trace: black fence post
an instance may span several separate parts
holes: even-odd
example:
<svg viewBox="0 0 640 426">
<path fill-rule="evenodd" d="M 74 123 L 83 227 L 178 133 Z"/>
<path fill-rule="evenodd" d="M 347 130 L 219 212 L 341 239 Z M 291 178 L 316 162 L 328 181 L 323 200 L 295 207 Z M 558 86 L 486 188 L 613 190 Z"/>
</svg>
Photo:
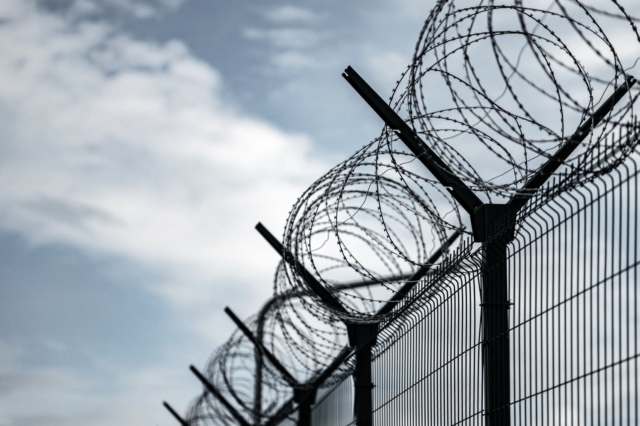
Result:
<svg viewBox="0 0 640 426">
<path fill-rule="evenodd" d="M 297 390 L 294 394 L 294 399 L 298 404 L 298 417 L 297 426 L 312 426 L 312 406 L 315 402 L 317 391 L 317 387 L 313 387 L 309 389 L 303 389 Z"/>
<path fill-rule="evenodd" d="M 378 323 L 354 323 L 347 326 L 349 336 L 350 344 L 355 350 L 355 360 L 356 362 L 354 374 L 355 395 L 354 402 L 354 411 L 356 422 L 356 426 L 373 426 L 372 415 L 373 410 L 372 397 L 372 390 L 373 388 L 371 367 L 372 361 L 372 353 L 373 347 L 376 343 L 378 328 Z"/>
<path fill-rule="evenodd" d="M 482 300 L 483 366 L 486 426 L 506 426 L 510 424 L 510 371 L 508 310 L 510 305 L 508 298 L 507 265 L 507 246 L 514 236 L 514 221 L 517 213 L 581 143 L 588 134 L 605 118 L 636 82 L 635 78 L 630 77 L 592 114 L 538 170 L 518 192 L 505 204 L 484 204 L 449 167 L 369 85 L 353 68 L 348 67 L 342 75 L 370 106 L 396 134 L 442 185 L 447 188 L 451 195 L 470 214 L 475 242 L 483 242 L 482 277 Z"/>
<path fill-rule="evenodd" d="M 475 215 L 476 223 L 474 234 L 476 241 L 483 241 L 482 252 L 481 293 L 482 343 L 483 375 L 484 379 L 485 422 L 486 426 L 510 426 L 510 367 L 509 326 L 508 310 L 510 306 L 508 295 L 507 262 L 507 246 L 513 238 L 513 226 L 509 206 L 502 204 L 487 204 Z"/>
<path fill-rule="evenodd" d="M 481 301 L 484 384 L 486 426 L 505 426 L 510 424 L 510 370 L 509 347 L 509 330 L 508 311 L 510 303 L 508 299 L 507 270 L 507 239 L 501 236 L 484 245 L 482 252 L 482 292 Z"/>
<path fill-rule="evenodd" d="M 311 418 L 312 412 L 311 408 L 312 402 L 308 400 L 302 402 L 299 406 L 298 410 L 298 414 L 299 418 L 298 419 L 297 426 L 311 426 L 312 422 Z"/>
</svg>

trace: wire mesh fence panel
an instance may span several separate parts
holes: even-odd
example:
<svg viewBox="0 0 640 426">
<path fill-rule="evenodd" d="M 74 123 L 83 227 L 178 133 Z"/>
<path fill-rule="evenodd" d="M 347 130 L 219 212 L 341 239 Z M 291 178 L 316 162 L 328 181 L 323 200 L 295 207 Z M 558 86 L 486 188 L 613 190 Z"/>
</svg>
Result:
<svg viewBox="0 0 640 426">
<path fill-rule="evenodd" d="M 343 381 L 336 386 L 319 392 L 318 399 L 313 408 L 312 415 L 312 424 L 315 426 L 334 426 L 347 425 L 352 423 L 354 419 L 353 406 L 354 408 L 353 393 L 353 382 L 351 377 L 346 377 Z"/>
<path fill-rule="evenodd" d="M 637 304 L 638 282 L 638 155 L 634 155 L 614 171 L 584 186 L 556 194 L 531 207 L 519 220 L 515 240 L 508 246 L 507 269 L 509 287 L 510 423 L 515 425 L 564 424 L 585 424 L 630 425 L 638 423 L 638 355 L 639 321 Z M 406 301 L 396 307 L 403 312 L 382 325 L 373 357 L 372 423 L 376 425 L 485 424 L 482 345 L 481 253 L 477 244 L 454 253 L 414 289 Z M 312 425 L 356 425 L 353 415 L 353 383 L 346 380 L 322 396 L 314 408 Z"/>
<path fill-rule="evenodd" d="M 637 155 L 609 174 L 583 187 L 563 193 L 537 209 L 522 222 L 517 238 L 510 247 L 509 268 L 510 295 L 514 304 L 511 313 L 511 330 L 512 412 L 513 424 L 637 424 L 638 345 L 637 284 L 638 270 Z"/>
<path fill-rule="evenodd" d="M 581 424 L 636 425 L 640 421 L 638 414 L 639 350 L 638 281 L 639 265 L 638 166 L 640 154 L 636 152 L 618 167 L 588 183 L 571 188 L 554 187 L 533 200 L 502 232 L 514 232 L 502 263 L 487 264 L 493 242 L 477 243 L 463 241 L 395 303 L 392 314 L 379 321 L 369 343 L 364 339 L 350 349 L 345 347 L 335 369 L 318 383 L 310 416 L 311 425 L 421 425 L 494 424 L 488 421 L 487 352 L 491 343 L 504 337 L 500 334 L 487 337 L 485 325 L 487 309 L 502 303 L 487 302 L 483 294 L 494 271 L 505 271 L 507 287 L 508 351 L 504 359 L 508 373 L 508 395 L 496 418 L 501 425 Z M 309 425 L 301 417 L 300 401 L 291 404 L 276 420 L 258 424 Z M 235 424 L 234 418 L 200 410 L 189 416 L 190 425 L 216 418 L 216 424 Z M 371 382 L 357 385 L 358 368 L 370 367 Z M 370 361 L 359 366 L 358 358 L 368 346 Z M 358 406 L 363 396 L 369 395 L 371 404 Z M 213 407 L 214 400 L 193 407 Z M 268 401 L 270 389 L 262 395 Z M 498 231 L 494 239 L 502 238 Z"/>
<path fill-rule="evenodd" d="M 390 340 L 380 344 L 379 352 L 374 361 L 374 424 L 451 424 L 462 423 L 473 424 L 481 421 L 482 404 L 481 357 L 478 331 L 480 318 L 477 306 L 479 302 L 477 275 L 473 270 L 456 269 L 445 276 L 437 278 L 439 293 L 428 298 L 428 302 L 414 306 Z M 428 281 L 422 285 L 431 288 L 435 283 Z"/>
</svg>

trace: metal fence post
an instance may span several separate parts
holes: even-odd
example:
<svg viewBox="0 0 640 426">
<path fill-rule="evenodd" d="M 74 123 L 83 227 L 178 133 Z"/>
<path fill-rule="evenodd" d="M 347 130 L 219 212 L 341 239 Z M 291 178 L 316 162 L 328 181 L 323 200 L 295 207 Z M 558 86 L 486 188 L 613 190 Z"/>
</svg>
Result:
<svg viewBox="0 0 640 426">
<path fill-rule="evenodd" d="M 510 304 L 508 297 L 507 262 L 507 247 L 513 236 L 513 230 L 509 207 L 503 204 L 486 204 L 476 216 L 477 220 L 474 235 L 477 241 L 484 241 L 482 249 L 481 294 L 482 346 L 485 412 L 485 425 L 490 426 L 506 426 L 510 424 L 510 369 L 509 324 L 508 311 Z"/>
<path fill-rule="evenodd" d="M 355 364 L 354 379 L 355 391 L 354 412 L 357 426 L 372 426 L 372 413 L 373 409 L 372 398 L 372 390 L 374 386 L 372 382 L 371 364 L 372 362 L 372 350 L 376 342 L 378 327 L 378 323 L 359 323 L 355 324 L 347 324 L 349 339 L 351 347 L 355 348 Z"/>
<path fill-rule="evenodd" d="M 512 238 L 515 215 L 571 154 L 591 131 L 605 118 L 636 82 L 635 78 L 630 77 L 589 117 L 577 129 L 506 204 L 485 204 L 413 130 L 362 78 L 353 68 L 348 67 L 342 75 L 381 118 L 389 128 L 395 131 L 398 137 L 442 185 L 447 188 L 452 196 L 470 215 L 475 242 L 484 242 L 482 256 L 482 300 L 483 366 L 486 426 L 506 426 L 510 424 L 510 372 L 508 311 L 509 307 L 507 275 L 507 247 Z"/>
<path fill-rule="evenodd" d="M 481 303 L 482 327 L 485 413 L 487 426 L 501 426 L 510 424 L 510 370 L 509 347 L 509 329 L 508 312 L 509 306 L 507 282 L 507 238 L 499 237 L 483 246 L 482 255 L 482 292 Z"/>
<path fill-rule="evenodd" d="M 298 417 L 297 426 L 312 426 L 312 406 L 315 402 L 317 390 L 317 386 L 310 389 L 302 390 L 303 389 L 297 390 L 294 394 L 294 399 L 298 404 Z"/>
</svg>

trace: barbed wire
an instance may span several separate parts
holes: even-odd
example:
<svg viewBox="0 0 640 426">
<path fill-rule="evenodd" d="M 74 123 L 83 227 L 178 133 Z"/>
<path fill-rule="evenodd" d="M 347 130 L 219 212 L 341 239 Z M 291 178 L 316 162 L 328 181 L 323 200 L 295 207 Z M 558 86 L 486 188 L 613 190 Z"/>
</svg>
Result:
<svg viewBox="0 0 640 426">
<path fill-rule="evenodd" d="M 275 351 L 286 351 L 291 360 L 296 361 L 286 364 L 287 368 L 294 372 L 300 383 L 304 383 L 310 380 L 320 371 L 330 364 L 347 342 L 347 331 L 345 325 L 322 310 L 314 309 L 315 304 L 310 298 L 307 292 L 296 289 L 283 292 L 276 290 L 276 297 L 279 301 L 274 307 L 272 314 L 265 319 L 265 329 L 269 331 L 269 335 L 264 342 L 268 349 Z M 286 279 L 285 265 L 282 261 L 277 270 L 275 281 L 276 288 L 288 288 L 281 283 Z M 284 345 L 283 349 L 276 346 L 280 344 Z"/>
<path fill-rule="evenodd" d="M 432 252 L 441 246 L 452 232 L 462 228 L 462 220 L 456 204 L 448 192 L 436 181 L 420 175 L 420 164 L 415 164 L 415 157 L 401 147 L 393 134 L 374 140 L 314 183 L 295 204 L 288 218 L 283 239 L 285 248 L 333 294 L 339 296 L 341 310 L 320 304 L 318 296 L 310 289 L 297 265 L 286 264 L 284 278 L 277 281 L 277 292 L 304 290 L 315 303 L 305 306 L 318 317 L 335 318 L 347 322 L 372 321 L 379 307 L 399 288 L 400 280 L 388 280 L 390 276 L 405 276 L 424 264 Z M 359 281 L 369 281 L 377 284 L 358 290 L 338 288 L 340 283 Z"/>
<path fill-rule="evenodd" d="M 602 101 L 628 80 L 628 69 L 635 65 L 640 38 L 634 18 L 616 1 L 608 2 L 609 8 L 592 6 L 585 1 L 525 2 L 517 1 L 440 1 L 432 11 L 421 31 L 411 66 L 395 90 L 392 102 L 397 110 L 405 112 L 414 130 L 420 134 L 431 149 L 473 190 L 484 195 L 489 202 L 497 202 L 514 194 L 572 135 L 579 125 L 592 115 Z M 596 169 L 583 166 L 593 154 L 619 126 L 634 122 L 633 102 L 639 94 L 635 88 L 591 131 L 578 150 L 566 161 L 562 170 L 574 176 L 576 184 L 619 165 L 635 147 L 636 137 L 618 153 Z M 624 58 L 617 52 L 624 49 Z"/>
<path fill-rule="evenodd" d="M 222 395 L 231 405 L 249 421 L 255 416 L 254 407 L 256 356 L 255 346 L 240 330 L 236 330 L 228 340 L 220 347 L 214 353 L 209 359 L 202 374 Z M 237 421 L 229 412 L 220 400 L 205 390 L 202 395 L 193 401 L 189 410 L 186 420 L 191 424 L 237 425 Z M 291 397 L 291 383 L 286 382 L 269 362 L 263 363 L 262 386 L 263 414 L 272 413 Z M 246 321 L 247 326 L 253 331 L 256 327 L 256 320 L 253 316 Z"/>
<path fill-rule="evenodd" d="M 514 1 L 439 0 L 423 25 L 411 62 L 392 91 L 389 103 L 446 165 L 487 203 L 501 203 L 513 196 L 601 105 L 602 101 L 627 81 L 638 60 L 640 37 L 635 18 L 616 0 L 592 3 L 578 0 Z M 380 307 L 394 296 L 412 272 L 428 266 L 428 258 L 440 248 L 446 256 L 448 238 L 468 225 L 448 190 L 433 178 L 391 130 L 385 127 L 379 136 L 316 181 L 293 205 L 284 229 L 283 246 L 296 262 L 280 262 L 274 278 L 274 299 L 259 317 L 250 319 L 249 326 L 299 383 L 310 383 L 347 344 L 347 324 L 378 322 L 389 323 L 400 310 L 391 310 L 380 316 Z M 632 104 L 640 93 L 635 87 L 594 128 L 536 196 L 536 204 L 590 181 L 622 163 L 637 148 L 639 127 Z M 256 348 L 238 331 L 210 358 L 204 373 L 247 418 L 272 416 L 292 395 L 292 384 L 266 361 L 259 374 L 256 365 Z M 220 402 L 205 392 L 193 402 L 188 414 L 189 424 L 236 424 Z M 471 244 L 467 240 L 455 253 L 455 261 L 472 273 Z M 328 303 L 307 281 L 309 272 L 336 302 Z M 263 389 L 260 412 L 255 412 L 254 387 L 258 379 Z M 338 380 L 351 372 L 348 364 L 332 376 Z M 345 283 L 370 283 L 359 288 Z M 435 275 L 447 268 L 435 268 Z"/>
</svg>

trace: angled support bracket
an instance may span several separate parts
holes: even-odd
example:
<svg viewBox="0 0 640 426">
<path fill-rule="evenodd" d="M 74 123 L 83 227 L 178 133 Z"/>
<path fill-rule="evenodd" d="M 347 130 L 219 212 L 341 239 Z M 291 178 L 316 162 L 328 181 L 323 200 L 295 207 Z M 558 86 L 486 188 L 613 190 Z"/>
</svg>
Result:
<svg viewBox="0 0 640 426">
<path fill-rule="evenodd" d="M 284 377 L 295 389 L 301 385 L 267 348 L 260 342 L 256 338 L 246 325 L 234 314 L 230 308 L 226 307 L 224 311 L 245 335 L 265 356 L 271 363 Z"/>
<path fill-rule="evenodd" d="M 168 410 L 181 425 L 182 426 L 189 426 L 187 422 L 169 405 L 165 400 L 163 403 L 164 407 Z"/>
<path fill-rule="evenodd" d="M 345 309 L 335 296 L 328 291 L 289 251 L 285 249 L 283 245 L 260 223 L 258 223 L 255 228 L 267 241 L 283 258 L 288 263 L 299 273 L 311 289 L 324 303 L 341 312 L 346 312 Z"/>
<path fill-rule="evenodd" d="M 509 200 L 508 205 L 513 212 L 516 212 L 525 205 L 528 201 L 591 132 L 610 112 L 615 106 L 626 94 L 637 81 L 633 76 L 629 76 L 625 82 L 595 111 L 593 115 L 586 120 L 578 128 L 574 133 L 554 155 L 546 161 L 521 189 Z"/>
<path fill-rule="evenodd" d="M 355 387 L 354 404 L 354 410 L 356 422 L 356 426 L 372 426 L 372 413 L 373 409 L 372 398 L 372 393 L 374 385 L 372 381 L 372 357 L 373 347 L 376 343 L 378 332 L 378 323 L 359 323 L 347 325 L 350 343 L 355 352 L 355 360 L 354 383 Z"/>
<path fill-rule="evenodd" d="M 360 76 L 350 65 L 342 75 L 382 119 L 388 127 L 395 131 L 398 136 L 414 154 L 427 168 L 432 174 L 451 194 L 470 215 L 483 204 L 474 192 L 470 190 L 443 160 L 439 158 L 405 122 Z"/>
<path fill-rule="evenodd" d="M 417 283 L 421 279 L 431 270 L 432 265 L 435 264 L 444 253 L 446 249 L 452 245 L 458 237 L 462 234 L 462 230 L 456 230 L 438 250 L 428 259 L 426 264 L 420 268 L 408 278 L 407 282 L 396 292 L 392 298 L 388 301 L 378 310 L 377 315 L 378 316 L 384 315 L 388 313 L 397 305 L 399 301 L 403 299 Z"/>
<path fill-rule="evenodd" d="M 193 373 L 201 382 L 208 391 L 220 401 L 227 410 L 236 420 L 241 426 L 251 426 L 230 403 L 224 397 L 215 387 L 212 383 L 211 383 L 191 364 L 190 369 Z"/>
<path fill-rule="evenodd" d="M 506 204 L 484 204 L 453 172 L 367 83 L 349 66 L 342 75 L 414 154 L 470 215 L 475 242 L 486 242 L 483 246 L 482 277 L 483 358 L 484 362 L 483 371 L 485 387 L 485 417 L 487 426 L 504 426 L 510 424 L 510 372 L 508 311 L 510 304 L 508 300 L 507 263 L 507 246 L 514 237 L 514 224 L 517 213 L 589 134 L 610 112 L 635 83 L 635 78 L 629 77 L 574 133 L 565 143 Z M 389 309 L 386 304 L 382 309 Z"/>
</svg>

